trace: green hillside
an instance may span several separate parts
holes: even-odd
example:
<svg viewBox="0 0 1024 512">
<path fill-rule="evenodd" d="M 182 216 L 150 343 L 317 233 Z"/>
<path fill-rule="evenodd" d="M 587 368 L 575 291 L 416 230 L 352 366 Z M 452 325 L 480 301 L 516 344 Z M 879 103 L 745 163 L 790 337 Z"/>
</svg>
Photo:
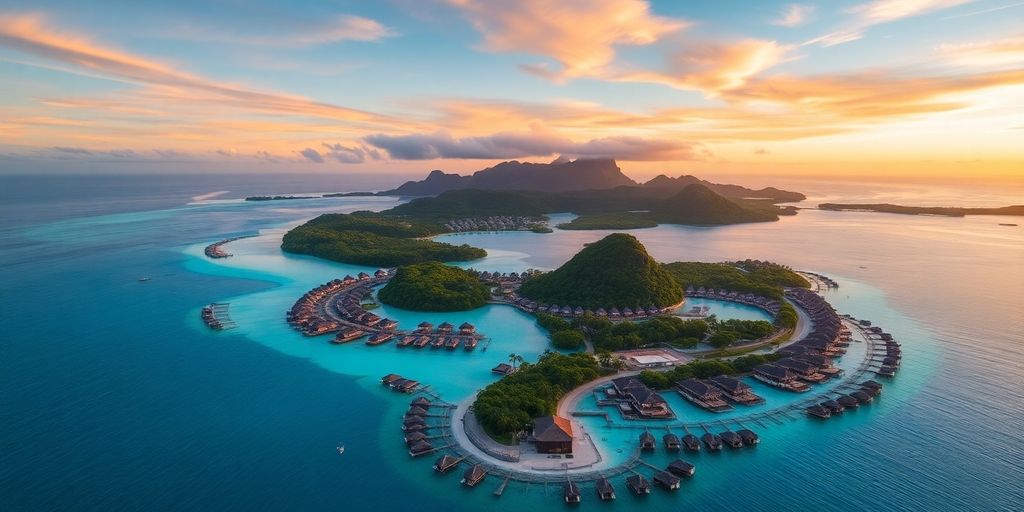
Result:
<svg viewBox="0 0 1024 512">
<path fill-rule="evenodd" d="M 616 233 L 586 247 L 558 269 L 527 280 L 519 290 L 520 295 L 543 303 L 576 306 L 591 308 L 668 306 L 682 301 L 682 290 L 677 281 L 654 260 L 636 238 L 628 234 Z"/>
</svg>

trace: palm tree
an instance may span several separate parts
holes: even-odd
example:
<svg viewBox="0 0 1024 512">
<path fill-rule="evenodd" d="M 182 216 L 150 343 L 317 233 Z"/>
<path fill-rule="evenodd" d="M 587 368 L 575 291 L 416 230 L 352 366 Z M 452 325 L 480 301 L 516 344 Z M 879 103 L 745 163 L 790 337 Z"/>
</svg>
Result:
<svg viewBox="0 0 1024 512">
<path fill-rule="evenodd" d="M 522 360 L 522 357 L 515 353 L 510 353 L 508 357 L 508 359 L 512 365 L 513 369 L 515 369 L 518 362 Z"/>
</svg>

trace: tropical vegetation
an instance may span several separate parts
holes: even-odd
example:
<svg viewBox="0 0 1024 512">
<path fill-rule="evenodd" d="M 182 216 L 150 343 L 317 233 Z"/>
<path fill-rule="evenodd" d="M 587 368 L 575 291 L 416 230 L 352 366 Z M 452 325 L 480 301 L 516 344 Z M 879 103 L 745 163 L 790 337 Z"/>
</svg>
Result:
<svg viewBox="0 0 1024 512">
<path fill-rule="evenodd" d="M 378 292 L 378 299 L 385 304 L 405 309 L 423 311 L 457 311 L 473 309 L 483 306 L 490 297 L 490 288 L 482 283 L 477 276 L 466 270 L 436 262 L 428 262 L 399 267 L 394 277 Z"/>
<path fill-rule="evenodd" d="M 600 375 L 597 360 L 589 354 L 579 353 L 565 355 L 553 352 L 543 354 L 536 364 L 522 363 L 518 371 L 490 384 L 479 393 L 473 407 L 476 418 L 487 433 L 498 439 L 506 439 L 527 427 L 534 418 L 554 413 L 560 398 L 570 390 L 594 379 Z"/>
<path fill-rule="evenodd" d="M 532 277 L 525 281 L 519 290 L 521 296 L 546 304 L 559 304 L 593 309 L 602 308 L 647 307 L 651 305 L 662 307 L 680 303 L 683 298 L 681 287 L 671 274 L 655 261 L 635 237 L 621 233 L 615 233 L 587 246 L 557 270 Z"/>
</svg>

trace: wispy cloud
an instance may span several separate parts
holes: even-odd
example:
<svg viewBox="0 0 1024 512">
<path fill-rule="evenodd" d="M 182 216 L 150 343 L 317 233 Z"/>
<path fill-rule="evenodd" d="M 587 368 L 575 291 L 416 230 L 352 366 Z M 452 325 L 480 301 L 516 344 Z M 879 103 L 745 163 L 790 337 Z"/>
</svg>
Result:
<svg viewBox="0 0 1024 512">
<path fill-rule="evenodd" d="M 697 42 L 686 45 L 671 55 L 666 69 L 615 73 L 608 77 L 616 80 L 660 83 L 682 89 L 702 91 L 713 96 L 721 92 L 741 86 L 754 76 L 782 62 L 791 47 L 772 41 L 748 39 L 734 42 Z"/>
<path fill-rule="evenodd" d="M 846 11 L 852 18 L 846 25 L 839 29 L 802 43 L 808 45 L 834 46 L 862 39 L 866 31 L 873 26 L 922 15 L 970 3 L 977 0 L 875 0 L 853 6 Z"/>
<path fill-rule="evenodd" d="M 938 46 L 939 53 L 948 61 L 971 66 L 987 66 L 1024 65 L 1024 36 L 1020 36 L 991 40 L 957 44 L 949 43 Z"/>
<path fill-rule="evenodd" d="M 58 62 L 89 73 L 127 82 L 149 85 L 166 96 L 175 96 L 197 102 L 205 100 L 222 104 L 228 103 L 244 108 L 281 114 L 325 117 L 340 121 L 364 123 L 390 123 L 394 121 L 380 115 L 286 94 L 261 91 L 219 82 L 177 70 L 168 65 L 135 55 L 101 46 L 84 37 L 65 33 L 48 25 L 45 17 L 39 14 L 23 14 L 10 16 L 0 16 L 0 45 L 38 57 Z"/>
<path fill-rule="evenodd" d="M 340 15 L 327 20 L 311 22 L 283 24 L 279 26 L 268 27 L 258 32 L 252 29 L 242 33 L 226 30 L 221 26 L 206 26 L 201 24 L 191 23 L 176 26 L 169 35 L 179 39 L 222 42 L 236 44 L 281 47 L 296 47 L 315 46 L 349 41 L 366 42 L 374 42 L 399 35 L 397 31 L 373 19 L 352 15 Z"/>
<path fill-rule="evenodd" d="M 780 15 L 769 22 L 771 24 L 791 28 L 800 26 L 805 24 L 809 21 L 816 10 L 816 6 L 804 4 L 788 4 Z"/>
</svg>

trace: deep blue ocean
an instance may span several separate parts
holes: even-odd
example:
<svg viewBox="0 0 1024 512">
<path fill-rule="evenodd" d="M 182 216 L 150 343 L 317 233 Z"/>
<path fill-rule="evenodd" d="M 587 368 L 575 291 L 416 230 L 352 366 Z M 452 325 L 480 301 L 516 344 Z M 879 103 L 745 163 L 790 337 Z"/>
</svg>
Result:
<svg viewBox="0 0 1024 512">
<path fill-rule="evenodd" d="M 385 393 L 372 381 L 397 368 L 451 395 L 470 391 L 492 379 L 485 370 L 497 362 L 479 354 L 413 358 L 393 352 L 309 342 L 284 326 L 283 311 L 303 290 L 357 268 L 282 254 L 275 247 L 284 228 L 326 211 L 387 208 L 396 202 L 385 197 L 247 203 L 236 200 L 250 194 L 286 194 L 387 188 L 401 181 L 391 176 L 167 176 L 137 177 L 1 177 L 0 186 L 0 510 L 479 510 L 563 509 L 557 490 L 513 484 L 500 499 L 491 495 L 496 479 L 472 491 L 459 487 L 457 475 L 438 476 L 429 470 L 430 460 L 409 460 L 395 425 L 409 397 Z M 777 223 L 710 228 L 662 227 L 634 232 L 659 261 L 768 259 L 833 276 L 842 286 L 827 297 L 842 312 L 874 320 L 904 343 L 904 368 L 875 404 L 826 423 L 797 418 L 761 431 L 762 444 L 751 450 L 694 457 L 699 473 L 677 493 L 657 492 L 640 501 L 621 488 L 617 502 L 600 504 L 586 488 L 582 508 L 628 510 L 741 510 L 1005 511 L 1024 510 L 1024 227 L 998 226 L 1020 220 L 992 217 L 956 219 L 807 210 Z M 492 255 L 477 268 L 554 268 L 603 232 L 557 232 L 551 235 L 517 234 L 452 235 L 452 239 L 486 248 Z M 535 356 L 545 343 L 530 321 L 507 311 L 489 310 L 473 317 L 495 337 L 494 359 L 514 350 Z M 921 186 L 849 186 L 806 182 L 791 186 L 817 199 L 905 198 L 914 203 L 955 193 Z M 198 307 L 213 301 L 230 301 L 240 329 L 213 334 L 198 323 Z M 201 257 L 202 246 L 225 237 L 261 234 L 228 246 L 237 256 L 215 263 Z M 995 188 L 977 192 L 990 204 L 1024 203 L 1020 189 Z M 333 450 L 338 441 L 349 446 L 343 458 Z"/>
</svg>

